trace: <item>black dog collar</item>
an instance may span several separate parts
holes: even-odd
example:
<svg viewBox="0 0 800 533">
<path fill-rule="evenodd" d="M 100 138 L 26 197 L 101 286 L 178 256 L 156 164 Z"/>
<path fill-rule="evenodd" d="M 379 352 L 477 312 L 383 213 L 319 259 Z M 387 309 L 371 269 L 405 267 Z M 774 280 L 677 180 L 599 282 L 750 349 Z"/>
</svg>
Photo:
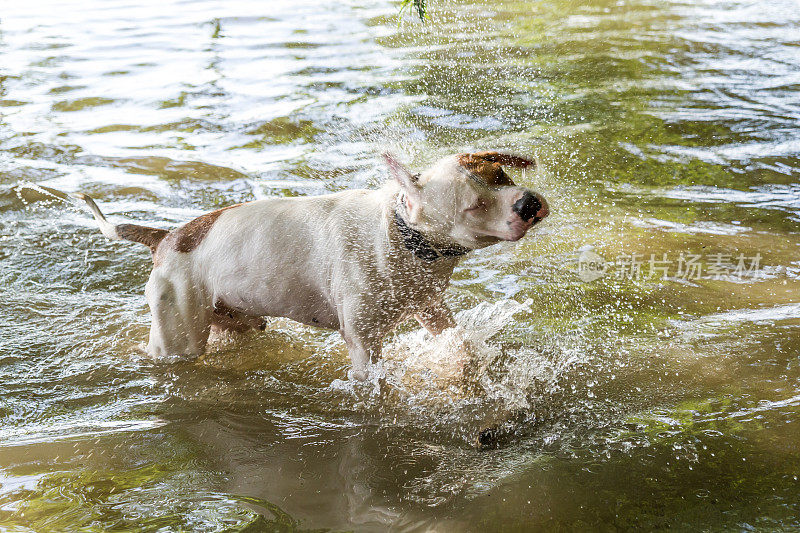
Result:
<svg viewBox="0 0 800 533">
<path fill-rule="evenodd" d="M 403 242 L 406 248 L 411 251 L 419 258 L 428 263 L 432 263 L 441 258 L 459 257 L 471 251 L 471 249 L 459 245 L 455 245 L 444 247 L 435 247 L 426 240 L 422 233 L 410 227 L 395 209 L 394 214 L 394 220 L 399 232 L 403 238 Z"/>
</svg>

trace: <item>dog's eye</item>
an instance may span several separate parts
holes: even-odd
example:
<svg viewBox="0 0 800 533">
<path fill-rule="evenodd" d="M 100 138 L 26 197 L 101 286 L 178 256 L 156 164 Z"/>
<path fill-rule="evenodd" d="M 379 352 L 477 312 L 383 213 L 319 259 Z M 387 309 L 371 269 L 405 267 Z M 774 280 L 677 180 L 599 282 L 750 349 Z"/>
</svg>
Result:
<svg viewBox="0 0 800 533">
<path fill-rule="evenodd" d="M 486 208 L 486 203 L 482 200 L 478 200 L 471 206 L 466 209 L 465 208 L 465 212 L 477 212 Z"/>
</svg>

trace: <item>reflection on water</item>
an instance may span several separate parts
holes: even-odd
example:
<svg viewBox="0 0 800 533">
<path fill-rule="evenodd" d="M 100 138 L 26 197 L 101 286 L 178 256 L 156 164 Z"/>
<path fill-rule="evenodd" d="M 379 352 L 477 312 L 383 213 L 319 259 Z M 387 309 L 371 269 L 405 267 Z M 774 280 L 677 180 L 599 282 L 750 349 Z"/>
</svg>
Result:
<svg viewBox="0 0 800 533">
<path fill-rule="evenodd" d="M 380 530 L 503 531 L 529 529 L 799 528 L 800 303 L 799 223 L 800 13 L 794 0 L 765 3 L 742 0 L 655 3 L 645 1 L 435 2 L 430 24 L 396 23 L 397 5 L 379 2 L 107 2 L 100 4 L 56 0 L 5 5 L 0 23 L 0 266 L 0 527 L 15 530 Z M 275 195 L 313 195 L 346 188 L 377 186 L 385 177 L 376 156 L 388 148 L 418 168 L 447 153 L 491 146 L 538 156 L 542 170 L 514 177 L 551 198 L 553 214 L 536 234 L 515 245 L 497 246 L 469 256 L 457 271 L 447 299 L 458 311 L 473 352 L 465 355 L 454 338 L 432 340 L 409 324 L 387 342 L 386 385 L 379 393 L 344 382 L 348 361 L 339 335 L 275 319 L 262 335 L 220 341 L 196 364 L 156 365 L 139 353 L 150 322 L 142 293 L 150 265 L 145 249 L 103 239 L 85 212 L 51 193 L 82 190 L 99 198 L 107 214 L 169 228 L 215 207 Z M 761 254 L 767 276 L 738 282 L 706 276 L 688 280 L 608 275 L 586 284 L 575 275 L 576 257 L 587 245 L 608 260 L 631 254 Z M 513 432 L 498 450 L 480 451 L 471 446 L 479 429 L 503 421 Z"/>
</svg>

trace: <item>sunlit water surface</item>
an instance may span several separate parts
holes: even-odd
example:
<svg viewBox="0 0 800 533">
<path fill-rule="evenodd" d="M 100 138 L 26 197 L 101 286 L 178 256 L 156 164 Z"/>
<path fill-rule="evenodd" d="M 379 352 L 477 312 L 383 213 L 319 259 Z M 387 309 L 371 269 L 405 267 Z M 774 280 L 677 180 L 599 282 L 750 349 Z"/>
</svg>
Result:
<svg viewBox="0 0 800 533">
<path fill-rule="evenodd" d="M 11 531 L 191 530 L 212 531 L 306 530 L 507 531 L 534 529 L 796 529 L 800 522 L 800 8 L 796 0 L 756 1 L 518 1 L 433 2 L 432 22 L 398 21 L 396 4 L 369 0 L 266 2 L 157 1 L 43 2 L 7 1 L 0 12 L 0 511 L 0 529 Z M 169 228 L 214 208 L 273 195 L 310 195 L 380 184 L 386 177 L 377 155 L 388 148 L 417 170 L 444 154 L 490 147 L 538 156 L 541 170 L 514 178 L 549 197 L 554 214 L 524 241 L 471 254 L 459 267 L 447 296 L 473 346 L 465 380 L 453 383 L 447 367 L 459 356 L 452 338 L 431 340 L 410 323 L 387 342 L 383 393 L 345 384 L 348 361 L 339 335 L 275 319 L 265 332 L 242 340 L 221 340 L 196 364 L 156 364 L 140 355 L 150 319 L 142 293 L 151 262 L 143 246 L 104 240 L 84 210 L 54 197 L 41 187 L 94 194 L 110 216 Z M 589 250 L 618 263 L 599 279 L 586 283 L 576 275 L 579 255 Z M 739 256 L 761 256 L 757 276 L 712 278 L 713 253 L 732 272 Z M 499 421 L 510 431 L 498 450 L 478 450 L 471 445 L 480 428 Z M 698 276 L 677 276 L 679 254 L 700 256 L 705 270 Z M 627 275 L 632 253 L 642 257 L 642 277 Z M 650 277 L 650 255 L 672 262 Z"/>
</svg>

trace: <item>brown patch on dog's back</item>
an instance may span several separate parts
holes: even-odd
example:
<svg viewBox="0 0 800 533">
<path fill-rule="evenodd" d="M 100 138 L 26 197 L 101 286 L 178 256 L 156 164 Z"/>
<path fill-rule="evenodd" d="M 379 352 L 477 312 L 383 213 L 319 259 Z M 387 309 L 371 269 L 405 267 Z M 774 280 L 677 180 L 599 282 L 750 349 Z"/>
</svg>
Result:
<svg viewBox="0 0 800 533">
<path fill-rule="evenodd" d="M 200 216 L 173 231 L 170 237 L 170 243 L 174 249 L 179 252 L 186 253 L 190 252 L 196 248 L 202 241 L 208 233 L 217 219 L 225 211 L 243 204 L 236 204 L 236 205 L 225 207 Z"/>
<path fill-rule="evenodd" d="M 164 254 L 170 249 L 185 253 L 191 252 L 201 243 L 219 217 L 225 211 L 245 204 L 236 204 L 213 211 L 200 216 L 188 222 L 182 226 L 168 233 L 157 246 L 153 251 L 153 260 L 155 266 L 159 266 L 164 258 Z"/>
<path fill-rule="evenodd" d="M 174 233 L 174 239 L 171 243 L 173 248 L 180 252 L 186 253 L 190 252 L 199 245 L 210 230 L 216 220 L 221 214 L 222 210 L 218 210 L 200 216 L 177 229 Z"/>
<path fill-rule="evenodd" d="M 219 216 L 225 211 L 244 204 L 236 204 L 204 214 L 192 220 L 180 227 L 168 233 L 157 246 L 153 251 L 153 260 L 155 266 L 159 266 L 163 260 L 167 250 L 172 249 L 184 253 L 192 252 L 202 241 L 208 233 Z"/>
<path fill-rule="evenodd" d="M 458 163 L 465 168 L 482 179 L 489 187 L 507 186 L 511 186 L 515 185 L 509 176 L 502 170 L 502 165 L 510 166 L 520 168 L 526 168 L 530 166 L 535 166 L 535 161 L 518 156 L 491 151 L 459 154 L 457 158 Z"/>
</svg>

